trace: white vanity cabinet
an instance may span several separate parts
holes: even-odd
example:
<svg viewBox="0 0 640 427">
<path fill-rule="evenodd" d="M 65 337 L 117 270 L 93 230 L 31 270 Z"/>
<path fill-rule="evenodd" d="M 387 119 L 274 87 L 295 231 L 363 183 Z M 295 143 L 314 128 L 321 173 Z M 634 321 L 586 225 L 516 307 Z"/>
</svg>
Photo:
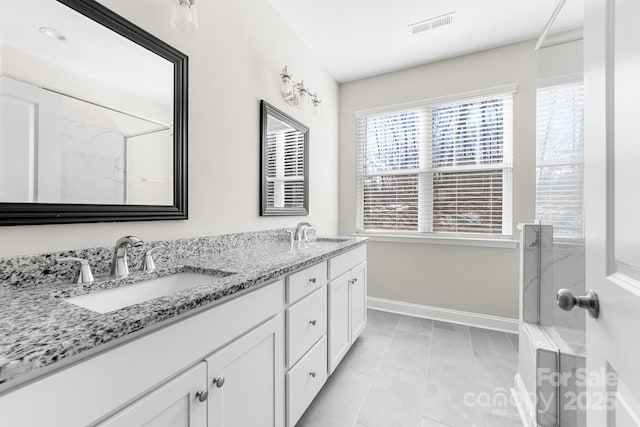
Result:
<svg viewBox="0 0 640 427">
<path fill-rule="evenodd" d="M 139 333 L 111 346 L 108 350 L 88 356 L 0 396 L 0 426 L 41 427 L 66 427 L 96 425 L 103 427 L 133 427 L 137 426 L 174 427 L 294 427 L 351 345 L 366 325 L 366 246 L 359 247 L 291 274 L 282 280 L 266 285 L 211 308 L 185 314 L 180 320 Z"/>
<path fill-rule="evenodd" d="M 247 425 L 237 424 L 231 415 L 228 424 L 211 424 L 216 418 L 207 420 L 207 406 L 216 404 L 215 393 L 225 389 L 224 397 L 236 406 L 222 406 L 232 415 L 245 395 L 250 395 L 251 387 L 269 388 L 270 392 L 260 397 L 271 407 L 272 419 L 266 424 L 252 424 L 258 426 L 281 426 L 284 418 L 283 338 L 284 282 L 280 280 L 247 293 L 229 301 L 128 341 L 123 345 L 117 346 L 0 396 L 0 426 L 41 427 L 67 427 L 97 425 L 134 427 L 138 425 L 166 426 Z M 224 371 L 229 383 L 214 392 L 208 377 L 209 364 Z M 258 365 L 266 371 L 257 379 L 238 373 L 269 353 L 269 357 Z M 198 392 L 208 391 L 208 399 L 201 399 Z M 249 412 L 254 409 L 245 404 L 244 411 Z"/>
<path fill-rule="evenodd" d="M 138 400 L 104 422 L 99 427 L 124 427 L 141 426 L 166 427 L 279 427 L 283 425 L 284 413 L 283 349 L 284 327 L 282 315 L 278 315 L 219 350 L 192 368 Z"/>
<path fill-rule="evenodd" d="M 329 260 L 329 275 L 330 281 L 328 286 L 329 322 L 328 366 L 329 374 L 333 372 L 349 349 L 365 327 L 367 314 L 366 307 L 367 284 L 366 269 L 366 247 L 364 245 Z"/>
</svg>

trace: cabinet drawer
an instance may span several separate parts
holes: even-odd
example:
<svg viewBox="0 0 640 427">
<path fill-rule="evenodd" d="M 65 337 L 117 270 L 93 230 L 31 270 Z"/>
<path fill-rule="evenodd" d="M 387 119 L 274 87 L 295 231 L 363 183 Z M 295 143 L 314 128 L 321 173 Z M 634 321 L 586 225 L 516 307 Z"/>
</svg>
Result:
<svg viewBox="0 0 640 427">
<path fill-rule="evenodd" d="M 291 304 L 317 289 L 326 284 L 327 280 L 327 262 L 324 261 L 320 263 L 293 274 L 287 277 L 287 303 Z"/>
<path fill-rule="evenodd" d="M 322 336 L 326 334 L 327 326 L 327 300 L 326 287 L 324 286 L 287 309 L 287 332 L 288 336 L 287 355 L 287 366 L 291 366 Z"/>
<path fill-rule="evenodd" d="M 328 268 L 329 272 L 329 279 L 332 280 L 345 273 L 352 268 L 366 260 L 367 256 L 367 250 L 366 245 L 362 245 L 354 249 L 330 259 Z"/>
<path fill-rule="evenodd" d="M 293 427 L 299 419 L 325 383 L 327 378 L 327 345 L 326 336 L 325 336 L 286 374 L 287 392 L 287 426 Z"/>
</svg>

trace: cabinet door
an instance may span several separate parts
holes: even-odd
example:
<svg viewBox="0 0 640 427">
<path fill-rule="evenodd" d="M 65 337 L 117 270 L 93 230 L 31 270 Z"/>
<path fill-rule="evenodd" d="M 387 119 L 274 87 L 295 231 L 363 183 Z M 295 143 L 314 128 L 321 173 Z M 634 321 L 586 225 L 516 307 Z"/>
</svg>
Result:
<svg viewBox="0 0 640 427">
<path fill-rule="evenodd" d="M 366 261 L 352 270 L 351 275 L 351 331 L 351 342 L 352 344 L 364 329 L 366 325 L 367 308 L 367 304 Z"/>
<path fill-rule="evenodd" d="M 206 363 L 199 364 L 148 394 L 100 424 L 101 427 L 132 427 L 136 426 L 155 427 L 207 427 L 207 407 L 206 402 L 200 402 L 198 392 L 206 390 Z"/>
<path fill-rule="evenodd" d="M 329 373 L 332 373 L 347 352 L 350 346 L 350 319 L 349 308 L 350 274 L 346 273 L 333 281 L 329 284 L 329 314 L 328 318 L 329 328 L 329 349 L 328 347 L 329 360 L 328 365 Z"/>
<path fill-rule="evenodd" d="M 281 427 L 284 423 L 284 348 L 283 339 L 284 323 L 282 315 L 279 315 L 236 340 L 206 359 L 208 366 L 209 402 L 208 418 L 210 427 Z"/>
</svg>

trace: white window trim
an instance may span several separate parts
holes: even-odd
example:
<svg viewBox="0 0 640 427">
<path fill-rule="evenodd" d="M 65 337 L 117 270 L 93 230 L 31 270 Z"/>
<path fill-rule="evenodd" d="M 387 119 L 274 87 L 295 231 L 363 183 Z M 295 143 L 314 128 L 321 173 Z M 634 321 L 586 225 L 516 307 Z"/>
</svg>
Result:
<svg viewBox="0 0 640 427">
<path fill-rule="evenodd" d="M 507 203 L 503 198 L 503 210 L 509 212 L 508 220 L 503 223 L 502 234 L 482 234 L 477 237 L 466 233 L 447 236 L 434 233 L 430 230 L 419 230 L 405 234 L 401 231 L 387 231 L 358 230 L 358 213 L 356 215 L 356 232 L 353 236 L 370 237 L 370 241 L 451 245 L 485 247 L 516 248 L 520 241 L 512 240 L 513 216 L 513 152 L 508 155 L 512 165 L 502 169 L 511 174 L 510 180 L 503 177 L 503 189 L 511 193 L 511 203 Z M 517 82 L 503 85 L 444 96 L 355 111 L 354 116 L 356 120 L 366 118 L 371 115 L 408 110 L 424 107 L 431 108 L 450 103 L 472 101 L 476 98 L 484 98 L 492 96 L 511 95 L 517 93 L 518 87 Z M 513 108 L 515 103 L 512 98 L 512 113 L 511 121 L 512 127 L 508 133 L 510 148 L 513 149 Z M 359 196 L 356 205 L 356 213 L 361 211 L 363 207 Z M 422 192 L 420 191 L 419 206 L 423 209 Z M 419 174 L 427 171 L 421 169 L 415 172 Z M 356 188 L 356 195 L 360 192 L 360 188 Z"/>
<path fill-rule="evenodd" d="M 490 238 L 485 236 L 481 237 L 453 236 L 433 234 L 426 235 L 421 233 L 405 234 L 398 232 L 370 232 L 360 232 L 352 233 L 351 236 L 362 237 L 368 237 L 370 241 L 375 242 L 398 243 L 406 243 L 436 245 L 465 246 L 476 247 L 505 248 L 515 248 L 519 245 L 519 240 L 513 240 L 511 236 L 506 236 L 502 235 L 491 237 Z"/>
<path fill-rule="evenodd" d="M 367 116 L 380 113 L 397 112 L 408 109 L 414 109 L 420 107 L 431 107 L 443 104 L 454 103 L 458 101 L 473 101 L 474 98 L 485 98 L 486 96 L 512 94 L 517 93 L 518 87 L 518 83 L 513 83 L 499 86 L 471 91 L 463 92 L 451 95 L 432 98 L 385 106 L 362 110 L 355 111 L 354 115 L 356 119 L 366 118 Z"/>
</svg>

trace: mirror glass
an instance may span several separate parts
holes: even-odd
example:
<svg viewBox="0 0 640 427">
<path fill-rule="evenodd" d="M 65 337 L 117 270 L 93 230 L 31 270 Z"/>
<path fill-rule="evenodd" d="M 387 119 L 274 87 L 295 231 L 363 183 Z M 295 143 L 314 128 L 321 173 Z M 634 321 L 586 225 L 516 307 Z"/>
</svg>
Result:
<svg viewBox="0 0 640 427">
<path fill-rule="evenodd" d="M 261 108 L 262 182 L 262 215 L 308 215 L 308 146 L 309 128 L 262 100 Z"/>
<path fill-rule="evenodd" d="M 59 0 L 24 0 L 17 2 L 3 0 L 0 4 L 0 205 L 12 209 L 16 203 L 28 212 L 26 205 L 57 205 L 58 216 L 64 217 L 65 205 L 111 205 L 105 209 L 114 220 L 125 220 L 115 213 L 133 213 L 131 206 L 162 206 L 182 211 L 182 153 L 184 123 L 174 123 L 183 118 L 182 89 L 186 82 L 181 65 L 185 67 L 187 57 L 93 1 Z M 149 220 L 154 210 L 145 209 Z M 93 221 L 76 215 L 79 221 Z"/>
</svg>

